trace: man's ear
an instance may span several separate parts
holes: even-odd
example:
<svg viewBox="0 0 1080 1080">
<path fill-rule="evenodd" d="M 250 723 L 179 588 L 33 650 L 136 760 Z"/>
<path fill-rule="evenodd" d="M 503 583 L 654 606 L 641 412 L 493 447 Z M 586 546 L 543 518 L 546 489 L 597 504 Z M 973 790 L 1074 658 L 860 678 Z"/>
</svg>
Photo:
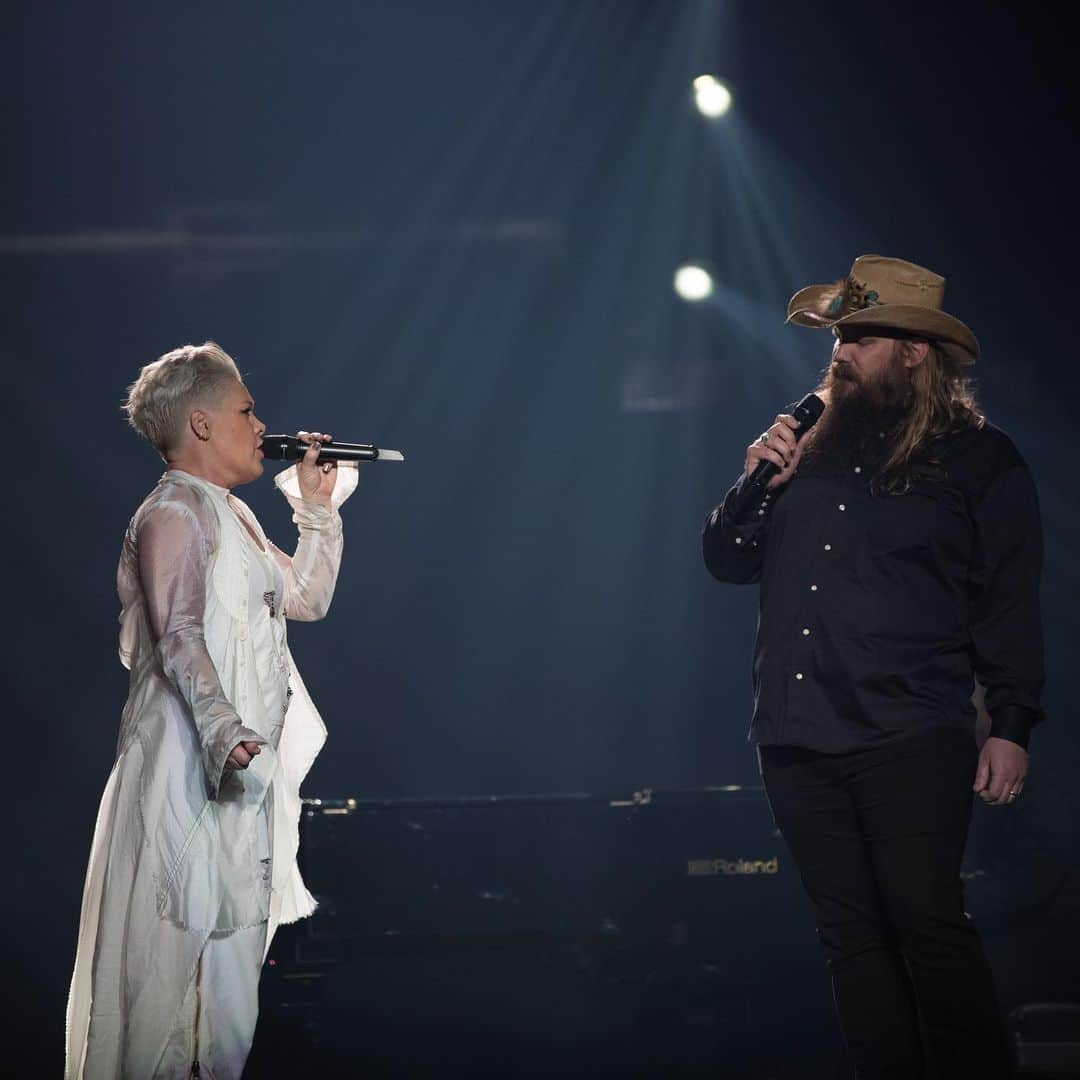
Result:
<svg viewBox="0 0 1080 1080">
<path fill-rule="evenodd" d="M 207 441 L 210 436 L 210 427 L 208 414 L 202 410 L 197 409 L 192 412 L 189 417 L 189 425 L 193 433 L 201 441 Z"/>
<path fill-rule="evenodd" d="M 929 350 L 929 343 L 924 340 L 908 340 L 903 343 L 903 358 L 904 366 L 910 369 L 915 367 L 923 362 Z"/>
</svg>

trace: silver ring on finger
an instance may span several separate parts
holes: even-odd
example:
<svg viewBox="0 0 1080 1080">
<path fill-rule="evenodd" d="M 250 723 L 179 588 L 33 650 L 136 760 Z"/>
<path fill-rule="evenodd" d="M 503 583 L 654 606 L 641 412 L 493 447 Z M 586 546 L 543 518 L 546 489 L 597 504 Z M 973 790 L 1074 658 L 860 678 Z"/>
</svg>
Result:
<svg viewBox="0 0 1080 1080">
<path fill-rule="evenodd" d="M 769 431 L 764 431 L 759 437 L 759 442 L 766 445 L 769 441 Z"/>
</svg>

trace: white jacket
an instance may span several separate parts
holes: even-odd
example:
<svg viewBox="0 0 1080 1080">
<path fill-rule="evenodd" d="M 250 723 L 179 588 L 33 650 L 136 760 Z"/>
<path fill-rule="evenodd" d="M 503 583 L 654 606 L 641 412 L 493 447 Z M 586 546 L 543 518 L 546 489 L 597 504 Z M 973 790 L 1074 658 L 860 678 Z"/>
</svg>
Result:
<svg viewBox="0 0 1080 1080">
<path fill-rule="evenodd" d="M 236 497 L 200 478 L 171 469 L 135 513 L 127 530 L 117 575 L 121 611 L 120 658 L 131 673 L 129 695 L 122 716 L 117 756 L 100 804 L 84 890 L 76 959 L 68 1005 L 66 1078 L 150 1076 L 170 1033 L 203 946 L 211 933 L 267 924 L 266 949 L 277 926 L 309 915 L 316 906 L 297 868 L 301 783 L 325 740 L 325 729 L 285 645 L 284 619 L 322 619 L 333 595 L 344 541 L 338 508 L 357 486 L 356 469 L 339 468 L 332 509 L 300 500 L 294 467 L 274 479 L 293 507 L 300 540 L 291 559 L 270 544 L 251 511 Z M 237 514 L 242 514 L 282 570 L 285 603 L 273 613 L 248 611 L 249 543 Z M 272 869 L 270 897 L 262 884 L 255 823 L 265 798 L 271 799 Z M 243 772 L 225 771 L 225 759 L 240 740 L 258 741 L 263 750 Z M 254 619 L 275 619 L 273 647 L 256 655 L 250 631 Z"/>
</svg>

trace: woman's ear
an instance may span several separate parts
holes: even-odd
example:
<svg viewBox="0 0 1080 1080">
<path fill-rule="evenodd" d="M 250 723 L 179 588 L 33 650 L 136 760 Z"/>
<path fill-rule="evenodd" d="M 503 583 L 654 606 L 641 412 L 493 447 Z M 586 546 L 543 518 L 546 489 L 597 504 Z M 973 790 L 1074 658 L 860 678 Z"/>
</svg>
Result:
<svg viewBox="0 0 1080 1080">
<path fill-rule="evenodd" d="M 203 410 L 194 410 L 189 417 L 189 425 L 194 435 L 201 441 L 207 441 L 210 436 L 209 418 Z"/>
</svg>

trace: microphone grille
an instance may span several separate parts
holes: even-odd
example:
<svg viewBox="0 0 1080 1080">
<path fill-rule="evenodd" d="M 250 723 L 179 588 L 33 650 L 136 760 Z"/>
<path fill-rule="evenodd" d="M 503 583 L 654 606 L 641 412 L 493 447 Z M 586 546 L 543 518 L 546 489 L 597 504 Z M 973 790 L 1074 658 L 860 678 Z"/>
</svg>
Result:
<svg viewBox="0 0 1080 1080">
<path fill-rule="evenodd" d="M 800 424 L 800 430 L 804 431 L 811 427 L 819 420 L 825 409 L 825 403 L 815 394 L 811 393 L 806 395 L 798 404 L 793 411 L 792 415 Z"/>
</svg>

